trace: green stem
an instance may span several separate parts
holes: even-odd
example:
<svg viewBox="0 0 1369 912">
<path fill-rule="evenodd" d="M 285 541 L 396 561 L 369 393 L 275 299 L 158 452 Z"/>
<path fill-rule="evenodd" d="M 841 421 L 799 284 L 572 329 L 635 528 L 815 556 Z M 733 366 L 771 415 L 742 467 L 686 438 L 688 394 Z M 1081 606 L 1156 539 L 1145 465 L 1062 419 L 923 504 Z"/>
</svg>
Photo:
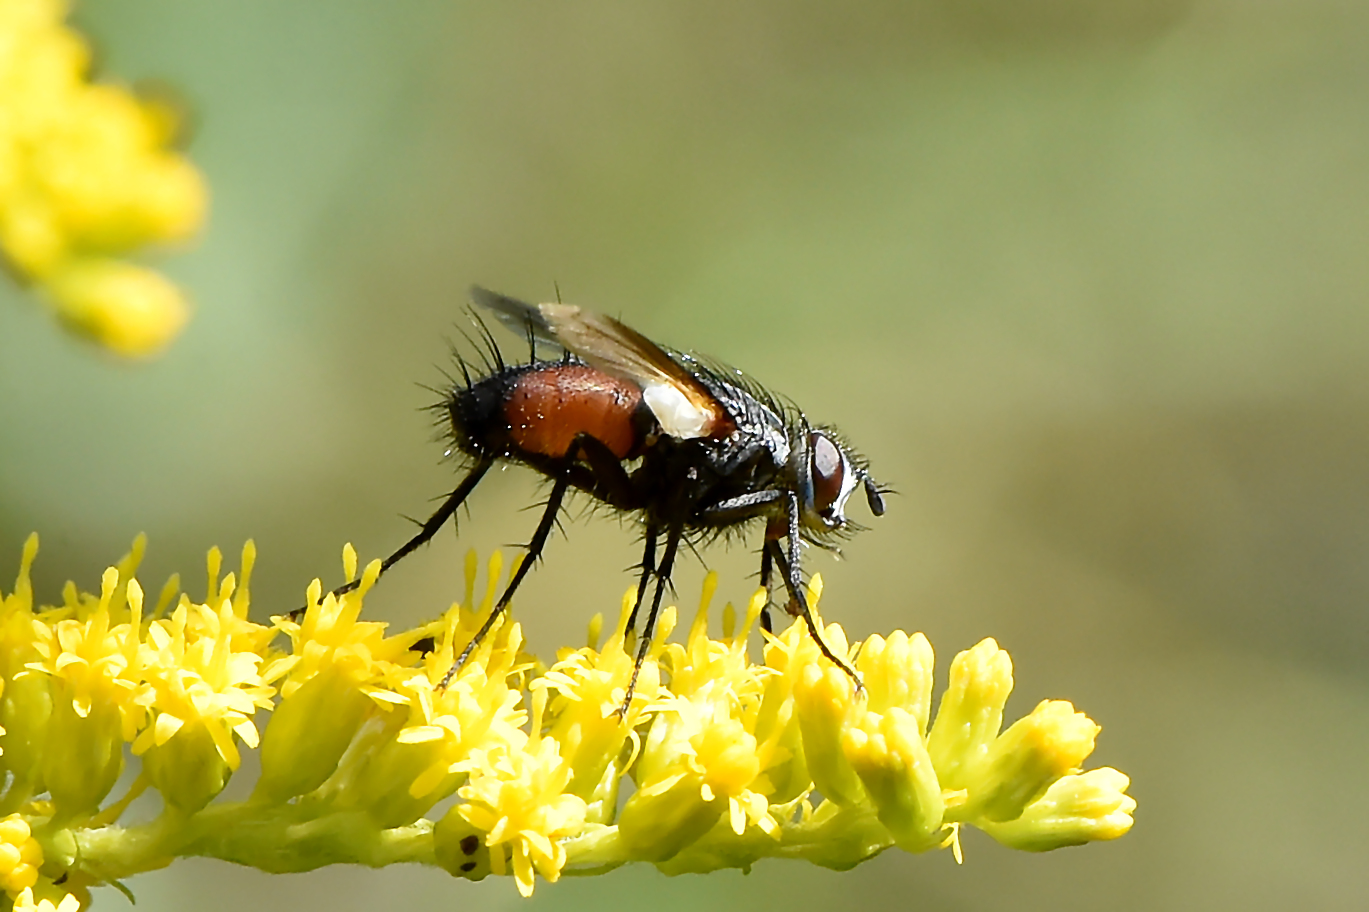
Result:
<svg viewBox="0 0 1369 912">
<path fill-rule="evenodd" d="M 382 830 L 363 812 L 341 812 L 318 815 L 316 808 L 246 802 L 211 806 L 185 819 L 166 815 L 146 824 L 126 828 L 114 826 L 75 831 L 78 864 L 103 879 L 119 879 L 164 866 L 177 857 L 212 857 L 276 873 L 305 871 L 331 864 L 345 863 L 379 867 L 396 863 L 434 863 L 430 823 L 423 819 L 409 826 Z"/>
<path fill-rule="evenodd" d="M 178 857 L 210 857 L 276 873 L 306 871 L 333 864 L 356 864 L 377 867 L 398 863 L 435 864 L 431 822 L 422 819 L 410 826 L 382 829 L 364 812 L 327 810 L 316 804 L 269 804 L 252 801 L 211 806 L 187 818 L 168 813 L 148 823 L 129 827 L 110 826 L 61 832 L 75 842 L 75 865 L 99 880 L 113 881 L 165 866 Z M 783 825 L 776 839 L 751 826 L 741 836 L 732 831 L 726 818 L 682 853 L 656 866 L 668 874 L 704 872 L 727 868 L 747 869 L 765 857 L 798 858 L 837 870 L 850 868 L 893 844 L 889 833 L 869 810 L 839 807 L 826 801 L 807 820 Z M 614 826 L 600 826 L 566 842 L 566 876 L 599 874 L 632 861 Z"/>
</svg>

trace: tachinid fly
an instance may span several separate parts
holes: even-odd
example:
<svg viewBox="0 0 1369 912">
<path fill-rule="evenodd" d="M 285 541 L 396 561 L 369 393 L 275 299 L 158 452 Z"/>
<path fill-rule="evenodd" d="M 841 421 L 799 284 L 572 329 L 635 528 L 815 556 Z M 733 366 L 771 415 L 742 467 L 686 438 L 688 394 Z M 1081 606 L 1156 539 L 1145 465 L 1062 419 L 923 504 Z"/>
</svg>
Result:
<svg viewBox="0 0 1369 912">
<path fill-rule="evenodd" d="M 493 627 L 543 550 L 565 497 L 572 489 L 639 518 L 645 535 L 636 601 L 627 627 L 632 628 L 654 577 L 655 583 L 624 707 L 629 703 L 682 542 L 708 539 L 755 521 L 764 525 L 760 578 L 767 589 L 777 568 L 788 593 L 787 612 L 804 620 L 822 653 L 859 683 L 856 673 L 824 643 L 807 606 L 800 563 L 801 542 L 831 547 L 831 542 L 857 528 L 844 514 L 847 498 L 860 487 L 874 516 L 884 513 L 883 492 L 860 457 L 830 428 L 811 425 L 804 415 L 736 370 L 697 356 L 663 348 L 613 318 L 561 303 L 533 305 L 476 287 L 471 291 L 475 303 L 528 341 L 533 354 L 528 364 L 506 364 L 480 318 L 475 317 L 493 357 L 485 372 L 474 377 L 468 364 L 458 357 L 462 377 L 439 404 L 455 450 L 470 459 L 470 470 L 418 533 L 382 563 L 382 573 L 435 535 L 497 462 L 524 463 L 553 481 L 550 496 L 527 548 L 528 552 L 488 617 L 444 678 L 444 686 Z M 339 595 L 356 587 L 355 581 L 334 591 Z"/>
</svg>

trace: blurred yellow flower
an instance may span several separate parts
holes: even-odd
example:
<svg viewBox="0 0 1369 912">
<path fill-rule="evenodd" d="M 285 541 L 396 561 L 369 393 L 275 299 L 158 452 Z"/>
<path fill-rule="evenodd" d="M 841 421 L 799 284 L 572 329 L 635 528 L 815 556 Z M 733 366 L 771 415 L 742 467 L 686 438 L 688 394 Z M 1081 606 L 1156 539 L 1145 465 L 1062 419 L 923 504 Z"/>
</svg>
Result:
<svg viewBox="0 0 1369 912">
<path fill-rule="evenodd" d="M 90 53 L 81 38 L 62 25 L 68 9 L 60 0 L 5 0 L 0 5 L 0 249 L 17 275 L 38 285 L 65 325 L 124 356 L 155 354 L 177 335 L 188 317 L 188 305 L 178 288 L 150 269 L 116 259 L 151 243 L 186 240 L 199 229 L 207 206 L 207 191 L 200 175 L 184 157 L 168 148 L 176 118 L 165 105 L 139 99 L 120 87 L 87 82 Z"/>
</svg>

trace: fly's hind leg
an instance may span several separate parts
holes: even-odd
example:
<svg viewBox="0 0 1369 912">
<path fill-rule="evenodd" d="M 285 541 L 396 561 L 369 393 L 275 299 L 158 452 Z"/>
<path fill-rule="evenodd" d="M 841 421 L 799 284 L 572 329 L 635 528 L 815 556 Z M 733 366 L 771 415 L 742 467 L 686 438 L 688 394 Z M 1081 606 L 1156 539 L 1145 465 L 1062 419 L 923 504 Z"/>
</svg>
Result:
<svg viewBox="0 0 1369 912">
<path fill-rule="evenodd" d="M 624 717 L 629 709 L 641 669 L 650 648 L 665 588 L 669 584 L 674 562 L 683 534 L 683 528 L 677 525 L 672 525 L 667 532 L 665 545 L 660 564 L 656 574 L 656 584 L 650 609 L 646 618 L 634 663 L 632 674 L 621 705 L 618 710 L 619 718 Z"/>
<path fill-rule="evenodd" d="M 565 496 L 577 476 L 578 460 L 583 456 L 593 472 L 595 493 L 602 487 L 613 491 L 613 495 L 625 501 L 630 496 L 635 496 L 629 479 L 618 461 L 603 443 L 585 433 L 581 433 L 574 439 L 561 459 L 554 483 L 542 516 L 526 548 L 527 553 L 486 620 L 455 660 L 439 684 L 439 688 L 445 687 L 506 611 L 518 587 L 532 567 L 541 557 Z"/>
<path fill-rule="evenodd" d="M 650 581 L 656 572 L 655 562 L 658 531 L 656 526 L 648 524 L 644 537 L 644 552 L 642 561 L 639 567 L 641 571 L 637 592 L 633 607 L 627 621 L 625 632 L 631 632 L 635 630 L 635 623 Z"/>
<path fill-rule="evenodd" d="M 383 561 L 380 568 L 380 575 L 384 574 L 395 564 L 432 539 L 446 522 L 454 516 L 456 511 L 477 486 L 494 463 L 494 459 L 484 459 L 477 463 L 437 510 L 424 522 L 419 532 Z M 361 580 L 357 578 L 336 588 L 330 593 L 335 597 L 339 597 L 358 588 Z M 290 619 L 298 621 L 308 608 L 297 608 L 289 613 Z"/>
</svg>

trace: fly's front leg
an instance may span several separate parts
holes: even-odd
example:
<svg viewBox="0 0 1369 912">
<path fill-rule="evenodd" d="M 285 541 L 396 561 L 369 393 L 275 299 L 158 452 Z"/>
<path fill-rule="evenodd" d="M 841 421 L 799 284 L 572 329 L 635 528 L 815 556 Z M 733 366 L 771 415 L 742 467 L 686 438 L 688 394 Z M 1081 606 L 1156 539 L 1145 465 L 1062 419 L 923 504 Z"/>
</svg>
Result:
<svg viewBox="0 0 1369 912">
<path fill-rule="evenodd" d="M 517 589 L 532 567 L 541 557 L 565 496 L 571 484 L 576 463 L 580 455 L 597 444 L 600 449 L 607 450 L 599 441 L 583 433 L 575 438 L 562 459 L 542 517 L 527 546 L 527 553 L 488 617 L 451 666 L 439 684 L 439 688 L 445 687 L 475 649 L 483 640 L 506 610 Z"/>
<path fill-rule="evenodd" d="M 788 534 L 788 556 L 783 552 L 777 539 L 767 539 L 766 546 L 782 575 L 790 596 L 790 613 L 801 617 L 814 641 L 823 655 L 851 678 L 858 693 L 864 688 L 858 673 L 828 646 L 820 633 L 806 599 L 800 562 L 797 496 L 791 493 L 789 497 Z"/>
<path fill-rule="evenodd" d="M 768 547 L 763 546 L 761 553 L 760 584 L 766 591 L 766 603 L 762 606 L 759 617 L 760 627 L 767 633 L 773 633 L 772 625 L 769 610 L 771 604 L 773 561 Z"/>
</svg>

